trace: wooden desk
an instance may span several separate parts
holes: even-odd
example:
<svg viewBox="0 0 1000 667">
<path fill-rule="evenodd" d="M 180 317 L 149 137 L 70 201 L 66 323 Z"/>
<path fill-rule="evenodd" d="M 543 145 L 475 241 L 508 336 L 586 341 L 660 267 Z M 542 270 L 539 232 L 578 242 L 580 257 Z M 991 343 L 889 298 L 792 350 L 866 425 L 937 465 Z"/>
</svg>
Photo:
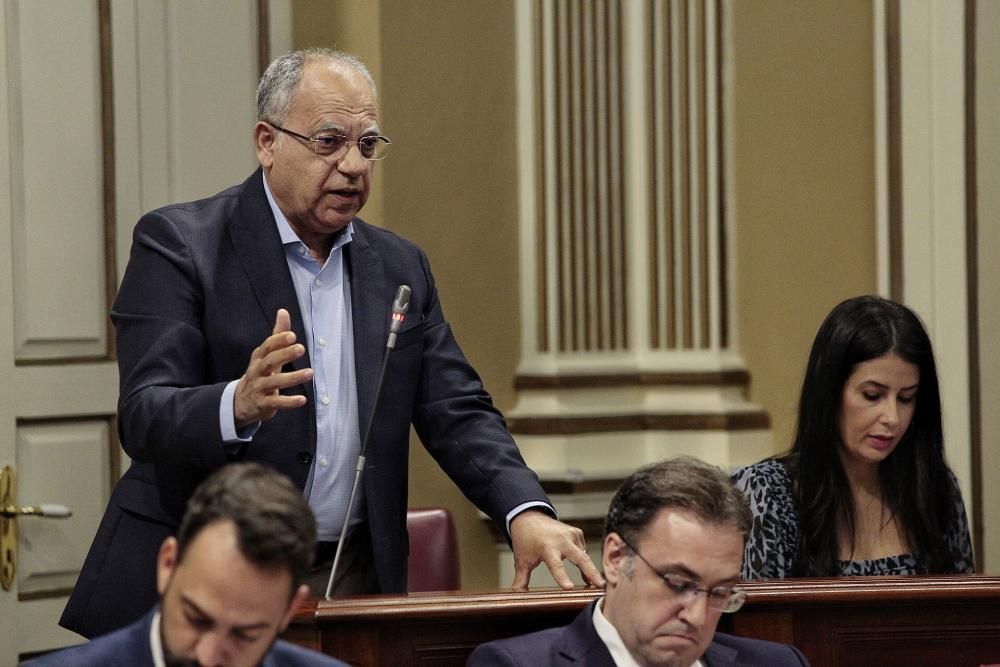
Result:
<svg viewBox="0 0 1000 667">
<path fill-rule="evenodd" d="M 794 644 L 804 652 L 814 667 L 961 667 L 1000 662 L 1000 576 L 924 577 L 900 577 L 808 579 L 747 583 L 748 600 L 741 612 L 723 616 L 718 629 L 734 634 Z M 475 593 L 458 592 L 346 598 L 333 601 L 312 601 L 300 612 L 285 635 L 287 639 L 360 666 L 462 665 L 470 651 L 481 642 L 568 623 L 585 606 L 601 592 L 580 589 L 572 591 L 545 590 L 526 593 L 501 592 Z"/>
</svg>

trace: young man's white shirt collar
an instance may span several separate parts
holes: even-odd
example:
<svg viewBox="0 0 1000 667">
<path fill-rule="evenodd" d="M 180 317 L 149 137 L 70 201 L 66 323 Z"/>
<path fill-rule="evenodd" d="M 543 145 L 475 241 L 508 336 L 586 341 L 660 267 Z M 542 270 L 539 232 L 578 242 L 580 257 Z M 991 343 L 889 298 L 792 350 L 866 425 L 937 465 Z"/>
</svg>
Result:
<svg viewBox="0 0 1000 667">
<path fill-rule="evenodd" d="M 161 614 L 158 609 L 154 615 L 151 623 L 150 632 L 150 645 L 154 667 L 166 667 L 161 640 L 160 629 Z"/>
</svg>

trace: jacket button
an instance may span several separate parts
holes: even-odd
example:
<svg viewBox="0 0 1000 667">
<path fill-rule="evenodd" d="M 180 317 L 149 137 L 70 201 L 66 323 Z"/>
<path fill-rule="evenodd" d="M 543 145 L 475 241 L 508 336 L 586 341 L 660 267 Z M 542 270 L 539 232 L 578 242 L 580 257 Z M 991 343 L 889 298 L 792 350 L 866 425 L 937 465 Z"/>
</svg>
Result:
<svg viewBox="0 0 1000 667">
<path fill-rule="evenodd" d="M 297 459 L 299 463 L 304 464 L 310 464 L 313 459 L 313 454 L 307 451 L 300 451 L 297 455 Z"/>
</svg>

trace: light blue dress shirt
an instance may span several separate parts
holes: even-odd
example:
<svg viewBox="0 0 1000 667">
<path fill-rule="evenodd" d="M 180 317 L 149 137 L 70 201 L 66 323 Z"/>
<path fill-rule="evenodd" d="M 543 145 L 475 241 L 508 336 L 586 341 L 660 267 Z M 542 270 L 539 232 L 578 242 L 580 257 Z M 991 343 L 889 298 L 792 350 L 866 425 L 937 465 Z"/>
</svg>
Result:
<svg viewBox="0 0 1000 667">
<path fill-rule="evenodd" d="M 321 263 L 311 256 L 307 247 L 296 234 L 274 200 L 265 177 L 264 188 L 276 222 L 301 312 L 313 375 L 317 436 L 316 449 L 305 491 L 308 502 L 316 518 L 318 541 L 334 541 L 340 538 L 361 445 L 359 427 L 349 274 L 344 267 L 344 246 L 353 239 L 353 227 L 350 223 L 337 239 L 325 263 Z M 251 441 L 259 423 L 236 432 L 233 411 L 233 398 L 238 380 L 227 385 L 220 404 L 220 422 L 224 442 Z M 363 488 L 359 488 L 352 512 L 352 525 L 366 515 Z"/>
</svg>

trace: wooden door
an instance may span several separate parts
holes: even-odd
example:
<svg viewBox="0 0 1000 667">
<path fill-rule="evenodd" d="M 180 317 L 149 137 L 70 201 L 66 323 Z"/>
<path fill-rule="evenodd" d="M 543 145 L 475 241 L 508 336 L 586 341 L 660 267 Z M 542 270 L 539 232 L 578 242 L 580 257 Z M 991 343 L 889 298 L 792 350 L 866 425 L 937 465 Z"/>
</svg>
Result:
<svg viewBox="0 0 1000 667">
<path fill-rule="evenodd" d="M 115 435 L 117 375 L 108 311 L 127 259 L 132 227 L 143 212 L 168 203 L 204 197 L 245 179 L 256 166 L 253 149 L 254 94 L 265 43 L 286 51 L 291 38 L 273 26 L 290 26 L 290 5 L 279 0 L 51 0 L 0 0 L 0 451 L 0 465 L 16 472 L 16 504 L 60 503 L 73 510 L 71 519 L 16 518 L 17 545 L 9 550 L 15 565 L 8 589 L 0 588 L 0 667 L 16 664 L 21 657 L 83 641 L 57 624 L 115 482 L 128 462 Z M 260 21 L 264 5 L 275 24 Z"/>
<path fill-rule="evenodd" d="M 0 7 L 0 70 L 3 74 L 0 110 L 0 355 L 0 464 L 16 473 L 16 504 L 60 503 L 70 507 L 74 516 L 60 520 L 23 516 L 14 520 L 17 541 L 4 551 L 9 586 L 0 593 L 0 664 L 14 664 L 18 656 L 82 640 L 56 625 L 104 508 L 117 466 L 117 444 L 113 436 L 117 378 L 110 352 L 107 312 L 115 258 L 108 251 L 103 156 L 107 148 L 101 101 L 100 5 L 62 0 L 44 3 L 5 1 Z"/>
</svg>

